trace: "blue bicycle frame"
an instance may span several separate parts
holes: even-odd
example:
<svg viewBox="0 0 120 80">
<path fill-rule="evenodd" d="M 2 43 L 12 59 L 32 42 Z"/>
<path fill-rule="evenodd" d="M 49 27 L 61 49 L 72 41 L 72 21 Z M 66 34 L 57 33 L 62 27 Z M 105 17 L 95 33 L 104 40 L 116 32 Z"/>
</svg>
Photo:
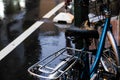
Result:
<svg viewBox="0 0 120 80">
<path fill-rule="evenodd" d="M 108 18 L 110 17 L 106 18 L 104 26 L 102 32 L 100 39 L 99 46 L 98 44 L 98 49 L 96 53 L 96 57 L 95 61 L 92 66 L 90 70 L 90 73 L 92 77 L 92 73 L 93 75 L 97 68 L 97 65 L 99 65 L 100 58 L 103 50 L 106 36 L 108 28 L 109 28 L 110 24 L 110 18 Z"/>
</svg>

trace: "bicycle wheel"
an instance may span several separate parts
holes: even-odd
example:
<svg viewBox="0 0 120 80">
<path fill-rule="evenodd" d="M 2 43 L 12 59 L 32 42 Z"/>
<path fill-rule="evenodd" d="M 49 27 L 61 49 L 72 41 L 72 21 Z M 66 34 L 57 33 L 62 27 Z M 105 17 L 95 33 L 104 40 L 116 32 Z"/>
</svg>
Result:
<svg viewBox="0 0 120 80">
<path fill-rule="evenodd" d="M 117 68 L 120 64 L 120 57 L 118 56 L 120 56 L 118 47 L 117 46 L 116 42 L 110 30 L 109 32 L 108 30 L 107 34 L 108 40 L 110 44 L 111 47 L 104 49 L 101 59 L 100 59 L 105 71 L 112 73 L 116 75 L 117 73 Z"/>
</svg>

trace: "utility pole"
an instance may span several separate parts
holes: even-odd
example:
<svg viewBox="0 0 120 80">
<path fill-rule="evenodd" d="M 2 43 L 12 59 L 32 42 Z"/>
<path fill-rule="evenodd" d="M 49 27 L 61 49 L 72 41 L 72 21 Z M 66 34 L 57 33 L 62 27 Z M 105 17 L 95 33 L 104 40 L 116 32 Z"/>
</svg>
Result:
<svg viewBox="0 0 120 80">
<path fill-rule="evenodd" d="M 74 0 L 74 25 L 75 27 L 79 27 L 80 28 L 82 23 L 86 21 L 87 20 L 88 20 L 89 4 L 89 0 Z M 77 49 L 81 49 L 83 46 L 83 40 L 81 38 L 77 38 L 79 39 L 76 39 L 76 47 Z"/>
<path fill-rule="evenodd" d="M 89 4 L 89 0 L 74 0 L 74 17 L 75 21 L 74 24 L 76 27 L 80 27 L 83 22 L 87 20 L 88 20 Z"/>
</svg>

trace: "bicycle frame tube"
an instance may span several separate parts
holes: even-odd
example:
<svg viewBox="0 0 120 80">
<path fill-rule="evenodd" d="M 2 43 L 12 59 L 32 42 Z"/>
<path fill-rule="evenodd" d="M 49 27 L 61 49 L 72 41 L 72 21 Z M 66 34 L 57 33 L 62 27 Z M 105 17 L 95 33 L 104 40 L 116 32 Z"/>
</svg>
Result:
<svg viewBox="0 0 120 80">
<path fill-rule="evenodd" d="M 96 53 L 95 60 L 90 70 L 90 77 L 92 77 L 92 76 L 97 69 L 97 68 L 99 64 L 100 59 L 105 43 L 104 45 L 105 42 L 107 31 L 110 25 L 110 17 L 107 17 L 105 21 L 105 22 L 102 32 L 99 43 L 98 48 Z"/>
<path fill-rule="evenodd" d="M 116 42 L 114 37 L 110 30 L 107 31 L 107 36 L 111 44 L 114 51 L 114 52 L 119 53 L 119 50 L 117 46 L 117 42 Z M 116 53 L 115 55 L 117 59 L 116 60 L 120 61 L 119 59 L 120 55 L 119 54 L 117 55 Z M 119 66 L 120 62 L 117 62 L 117 66 L 118 64 Z"/>
</svg>

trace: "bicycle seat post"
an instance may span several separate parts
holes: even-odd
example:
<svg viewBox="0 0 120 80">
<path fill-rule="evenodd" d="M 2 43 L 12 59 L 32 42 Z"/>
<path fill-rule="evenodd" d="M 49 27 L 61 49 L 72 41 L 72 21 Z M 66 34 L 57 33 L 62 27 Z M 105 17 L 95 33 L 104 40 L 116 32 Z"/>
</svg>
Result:
<svg viewBox="0 0 120 80">
<path fill-rule="evenodd" d="M 84 52 L 81 54 L 85 56 L 82 59 L 84 61 L 84 65 L 86 66 L 84 67 L 83 74 L 81 78 L 82 80 L 90 80 L 90 72 L 89 71 L 91 70 L 89 69 L 90 67 L 89 67 L 89 54 L 88 53 L 84 53 Z M 80 44 L 81 45 L 81 43 L 78 42 L 80 39 L 82 43 L 82 49 L 83 49 L 83 51 L 88 51 L 89 50 L 89 39 L 88 38 L 78 38 L 78 39 L 76 43 L 78 47 L 77 48 L 81 48 Z M 80 46 L 80 47 L 79 46 Z M 80 58 L 81 58 L 81 57 Z"/>
<path fill-rule="evenodd" d="M 85 80 L 90 80 L 90 71 L 89 67 L 90 69 L 89 60 L 89 54 L 87 53 L 86 52 L 84 60 L 85 66 L 84 74 L 82 79 Z M 88 51 L 89 49 L 89 45 L 90 43 L 88 38 L 85 38 L 83 39 L 84 51 Z M 83 52 L 83 54 L 84 54 L 84 53 Z M 86 79 L 86 77 L 87 77 L 87 78 Z"/>
</svg>

